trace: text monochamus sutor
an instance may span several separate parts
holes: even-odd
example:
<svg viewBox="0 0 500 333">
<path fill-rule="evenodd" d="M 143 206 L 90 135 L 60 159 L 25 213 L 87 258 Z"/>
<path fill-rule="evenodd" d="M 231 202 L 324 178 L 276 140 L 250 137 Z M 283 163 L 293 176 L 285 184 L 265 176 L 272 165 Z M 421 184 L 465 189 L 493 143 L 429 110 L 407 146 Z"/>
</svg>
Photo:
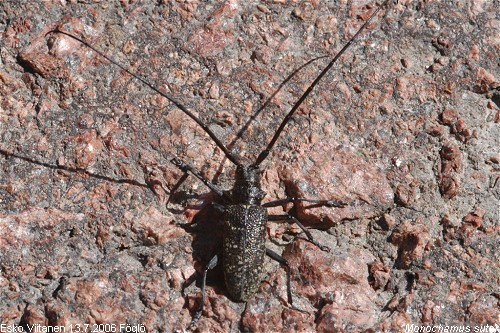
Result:
<svg viewBox="0 0 500 333">
<path fill-rule="evenodd" d="M 196 177 L 215 193 L 219 200 L 211 205 L 222 214 L 224 223 L 222 253 L 215 254 L 203 270 L 200 306 L 193 316 L 190 327 L 194 327 L 202 314 L 205 301 L 206 280 L 208 272 L 222 260 L 226 290 L 232 300 L 239 302 L 245 302 L 256 292 L 262 280 L 265 255 L 278 262 L 286 268 L 287 276 L 287 300 L 290 307 L 295 310 L 302 311 L 294 306 L 291 289 L 291 273 L 289 263 L 279 254 L 265 247 L 266 235 L 266 222 L 271 221 L 287 221 L 300 227 L 309 241 L 327 252 L 328 248 L 319 244 L 305 226 L 295 217 L 290 214 L 272 215 L 267 213 L 267 208 L 281 206 L 290 203 L 307 202 L 315 204 L 342 208 L 348 204 L 337 200 L 317 200 L 304 198 L 290 197 L 261 204 L 266 194 L 261 188 L 261 175 L 263 171 L 260 167 L 275 145 L 281 134 L 297 110 L 320 81 L 378 13 L 390 0 L 386 0 L 375 10 L 352 37 L 333 58 L 309 86 L 284 118 L 266 147 L 251 164 L 244 163 L 234 152 L 230 151 L 207 125 L 173 96 L 160 90 L 146 80 L 91 45 L 82 38 L 61 30 L 53 30 L 46 34 L 63 34 L 78 41 L 170 101 L 186 115 L 198 124 L 224 154 L 236 167 L 236 172 L 233 188 L 229 190 L 224 190 L 201 175 L 194 167 L 177 157 L 173 157 L 170 161 L 184 173 L 183 179 L 188 175 Z"/>
</svg>

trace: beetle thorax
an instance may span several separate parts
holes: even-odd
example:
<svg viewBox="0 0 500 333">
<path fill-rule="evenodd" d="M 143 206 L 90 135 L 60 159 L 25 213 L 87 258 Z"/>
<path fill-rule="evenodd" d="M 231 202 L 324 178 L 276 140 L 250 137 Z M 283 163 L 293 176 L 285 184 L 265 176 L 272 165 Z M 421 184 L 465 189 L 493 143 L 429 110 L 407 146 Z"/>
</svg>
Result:
<svg viewBox="0 0 500 333">
<path fill-rule="evenodd" d="M 235 204 L 239 204 L 260 205 L 261 201 L 266 194 L 261 188 L 260 182 L 261 178 L 261 170 L 257 167 L 245 165 L 238 165 L 236 171 L 236 177 L 234 185 L 232 190 L 233 202 Z"/>
</svg>

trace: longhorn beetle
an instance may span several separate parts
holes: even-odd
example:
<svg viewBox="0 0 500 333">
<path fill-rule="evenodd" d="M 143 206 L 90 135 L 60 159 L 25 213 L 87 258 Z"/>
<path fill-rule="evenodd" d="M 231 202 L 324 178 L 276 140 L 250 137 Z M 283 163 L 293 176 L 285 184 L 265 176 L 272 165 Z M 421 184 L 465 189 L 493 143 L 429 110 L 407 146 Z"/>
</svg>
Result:
<svg viewBox="0 0 500 333">
<path fill-rule="evenodd" d="M 214 192 L 219 198 L 221 202 L 213 204 L 215 208 L 223 213 L 224 224 L 223 231 L 223 248 L 222 252 L 224 277 L 227 291 L 233 300 L 240 302 L 247 301 L 256 291 L 260 285 L 265 254 L 286 267 L 287 275 L 287 292 L 288 302 L 293 308 L 293 303 L 290 282 L 290 268 L 286 260 L 273 251 L 265 247 L 266 225 L 267 221 L 287 220 L 298 225 L 306 235 L 309 241 L 323 249 L 328 249 L 314 240 L 311 234 L 299 220 L 289 214 L 279 215 L 268 215 L 267 208 L 279 206 L 289 203 L 306 202 L 337 207 L 344 207 L 345 203 L 335 200 L 317 200 L 292 197 L 260 204 L 266 193 L 261 189 L 260 180 L 262 172 L 260 165 L 266 159 L 276 143 L 284 129 L 296 111 L 319 82 L 355 40 L 379 11 L 389 0 L 385 0 L 370 16 L 353 36 L 334 57 L 310 85 L 291 109 L 282 121 L 271 140 L 266 147 L 258 156 L 254 163 L 248 164 L 241 162 L 239 157 L 229 150 L 220 140 L 210 128 L 173 96 L 161 91 L 146 80 L 111 58 L 82 39 L 67 32 L 59 30 L 51 30 L 48 34 L 56 33 L 68 36 L 78 41 L 170 101 L 189 117 L 196 122 L 223 152 L 226 157 L 236 166 L 236 173 L 233 188 L 228 191 L 224 190 L 204 177 L 190 165 L 177 157 L 172 157 L 171 162 L 186 175 L 191 174 L 200 180 Z M 202 296 L 200 307 L 194 315 L 191 325 L 193 327 L 201 316 L 204 304 L 207 272 L 217 265 L 219 258 L 217 253 L 208 263 L 203 273 L 201 290 Z"/>
</svg>

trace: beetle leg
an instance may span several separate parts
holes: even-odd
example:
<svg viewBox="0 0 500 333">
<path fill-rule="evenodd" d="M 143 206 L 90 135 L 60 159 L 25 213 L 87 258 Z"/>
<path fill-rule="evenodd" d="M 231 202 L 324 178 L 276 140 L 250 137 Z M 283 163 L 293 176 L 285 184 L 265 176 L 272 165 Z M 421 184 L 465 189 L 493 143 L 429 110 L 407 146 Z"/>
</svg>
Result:
<svg viewBox="0 0 500 333">
<path fill-rule="evenodd" d="M 262 204 L 263 207 L 275 207 L 283 205 L 289 203 L 307 202 L 312 203 L 318 206 L 340 207 L 344 207 L 348 205 L 347 203 L 337 200 L 320 200 L 303 198 L 289 197 L 287 198 L 281 199 L 269 202 Z"/>
<path fill-rule="evenodd" d="M 326 246 L 322 245 L 314 239 L 312 235 L 308 229 L 296 218 L 293 216 L 289 214 L 285 214 L 281 215 L 269 215 L 268 217 L 268 221 L 291 221 L 291 223 L 294 223 L 298 225 L 306 235 L 308 240 L 309 241 L 313 244 L 319 247 L 321 250 L 329 252 L 330 249 Z"/>
<path fill-rule="evenodd" d="M 217 266 L 218 260 L 218 255 L 215 255 L 209 262 L 206 267 L 203 274 L 202 281 L 201 291 L 202 295 L 200 306 L 193 317 L 190 326 L 192 328 L 194 327 L 201 316 L 203 311 L 205 300 L 205 296 L 206 280 L 209 269 L 210 270 Z"/>
<path fill-rule="evenodd" d="M 277 253 L 270 249 L 266 248 L 266 255 L 267 255 L 272 259 L 278 262 L 282 265 L 285 266 L 287 274 L 287 295 L 288 303 L 292 309 L 305 313 L 307 313 L 308 312 L 298 308 L 293 305 L 293 300 L 291 290 L 291 270 L 287 260 L 285 259 Z"/>
<path fill-rule="evenodd" d="M 220 204 L 216 202 L 211 202 L 211 206 L 220 213 L 222 214 L 223 213 L 226 211 L 226 206 Z"/>
<path fill-rule="evenodd" d="M 293 308 L 293 302 L 291 290 L 291 274 L 290 267 L 286 259 L 285 259 L 281 256 L 275 252 L 267 248 L 266 249 L 266 255 L 267 255 L 272 259 L 280 263 L 281 265 L 285 266 L 287 274 L 287 294 L 288 302 Z"/>
<path fill-rule="evenodd" d="M 166 203 L 166 206 L 167 208 L 173 195 L 187 178 L 189 175 L 186 171 L 182 176 L 176 183 L 170 191 L 169 196 Z"/>
<path fill-rule="evenodd" d="M 225 197 L 224 192 L 221 188 L 214 184 L 210 181 L 204 177 L 194 168 L 180 159 L 176 157 L 175 157 L 171 159 L 171 161 L 175 166 L 185 173 L 189 173 L 191 174 L 200 180 L 215 193 L 219 196 L 221 197 Z"/>
</svg>

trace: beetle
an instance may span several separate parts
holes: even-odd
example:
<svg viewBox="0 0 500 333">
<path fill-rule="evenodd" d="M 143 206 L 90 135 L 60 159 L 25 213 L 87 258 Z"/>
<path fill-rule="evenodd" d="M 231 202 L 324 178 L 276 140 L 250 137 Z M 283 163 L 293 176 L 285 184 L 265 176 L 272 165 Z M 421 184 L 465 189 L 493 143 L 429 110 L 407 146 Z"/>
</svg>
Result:
<svg viewBox="0 0 500 333">
<path fill-rule="evenodd" d="M 261 187 L 261 176 L 263 171 L 260 166 L 266 160 L 286 126 L 290 121 L 297 110 L 321 80 L 356 39 L 380 10 L 390 0 L 386 0 L 374 11 L 353 36 L 332 59 L 305 91 L 284 118 L 265 149 L 261 152 L 253 163 L 249 164 L 242 162 L 240 158 L 228 148 L 206 124 L 173 96 L 160 90 L 143 78 L 119 63 L 91 45 L 81 38 L 61 30 L 52 30 L 46 35 L 56 33 L 66 35 L 78 41 L 123 70 L 174 104 L 186 115 L 198 124 L 224 154 L 236 167 L 236 172 L 234 184 L 231 190 L 224 190 L 201 175 L 194 167 L 177 157 L 173 157 L 170 161 L 186 175 L 192 175 L 201 181 L 213 191 L 220 200 L 212 205 L 223 214 L 223 232 L 222 261 L 226 288 L 230 297 L 237 302 L 245 302 L 256 292 L 262 280 L 264 260 L 266 255 L 277 261 L 285 267 L 287 272 L 287 294 L 288 302 L 294 309 L 290 282 L 291 278 L 290 267 L 285 259 L 265 246 L 266 232 L 265 228 L 268 221 L 285 220 L 298 225 L 305 233 L 309 241 L 326 251 L 329 249 L 315 241 L 311 234 L 299 220 L 290 214 L 278 215 L 271 215 L 267 214 L 267 208 L 279 206 L 289 203 L 308 202 L 320 205 L 343 207 L 346 203 L 335 200 L 317 200 L 293 197 L 262 203 L 266 194 Z M 191 326 L 194 326 L 201 316 L 205 299 L 206 280 L 208 272 L 216 266 L 219 261 L 219 254 L 215 254 L 206 266 L 203 272 L 201 290 L 202 295 L 199 309 L 194 314 Z"/>
</svg>

